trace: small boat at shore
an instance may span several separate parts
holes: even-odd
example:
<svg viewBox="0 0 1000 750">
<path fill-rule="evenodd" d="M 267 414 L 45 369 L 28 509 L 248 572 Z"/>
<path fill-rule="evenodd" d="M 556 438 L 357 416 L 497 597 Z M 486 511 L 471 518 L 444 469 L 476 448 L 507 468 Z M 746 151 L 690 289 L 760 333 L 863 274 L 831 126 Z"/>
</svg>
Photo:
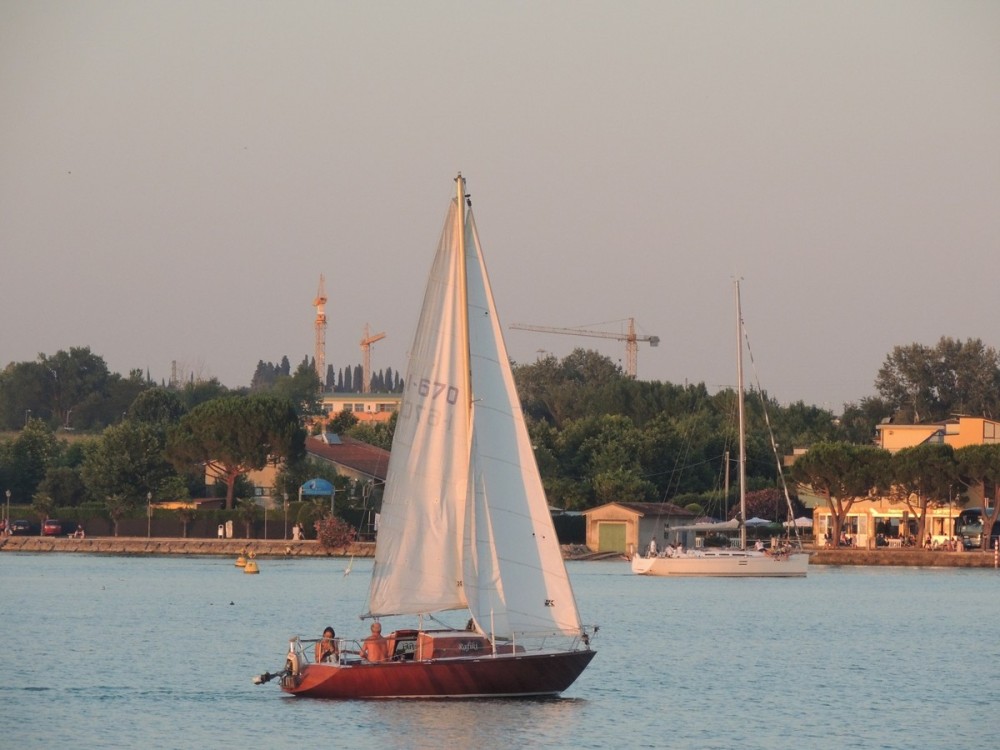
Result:
<svg viewBox="0 0 1000 750">
<path fill-rule="evenodd" d="M 338 639 L 327 660 L 317 660 L 310 640 L 291 639 L 284 670 L 254 678 L 259 684 L 278 677 L 283 691 L 296 696 L 324 698 L 441 698 L 553 696 L 569 688 L 594 657 L 589 633 L 582 625 L 527 432 L 463 178 L 460 174 L 430 275 L 408 367 L 383 498 L 367 610 L 361 617 L 379 623 L 368 640 Z M 417 619 L 416 627 L 399 628 L 381 638 L 381 621 L 398 615 Z M 447 627 L 437 617 L 460 611 L 462 627 Z M 375 659 L 371 638 L 378 638 Z"/>
</svg>

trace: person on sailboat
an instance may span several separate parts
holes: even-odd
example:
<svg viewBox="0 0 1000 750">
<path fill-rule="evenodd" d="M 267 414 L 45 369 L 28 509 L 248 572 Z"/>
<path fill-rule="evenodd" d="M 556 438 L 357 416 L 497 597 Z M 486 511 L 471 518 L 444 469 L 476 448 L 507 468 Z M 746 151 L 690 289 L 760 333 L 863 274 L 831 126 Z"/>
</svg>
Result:
<svg viewBox="0 0 1000 750">
<path fill-rule="evenodd" d="M 386 640 L 381 634 L 381 624 L 375 621 L 371 626 L 371 635 L 366 638 L 363 642 L 360 654 L 362 658 L 369 662 L 379 662 L 387 660 L 388 656 L 388 645 Z"/>
<path fill-rule="evenodd" d="M 322 638 L 315 644 L 315 659 L 316 663 L 332 661 L 337 661 L 338 655 L 338 650 L 335 632 L 333 628 L 329 626 L 324 629 Z"/>
<path fill-rule="evenodd" d="M 649 543 L 648 550 L 648 557 L 656 557 L 658 552 L 657 547 L 656 539 L 652 538 Z"/>
</svg>

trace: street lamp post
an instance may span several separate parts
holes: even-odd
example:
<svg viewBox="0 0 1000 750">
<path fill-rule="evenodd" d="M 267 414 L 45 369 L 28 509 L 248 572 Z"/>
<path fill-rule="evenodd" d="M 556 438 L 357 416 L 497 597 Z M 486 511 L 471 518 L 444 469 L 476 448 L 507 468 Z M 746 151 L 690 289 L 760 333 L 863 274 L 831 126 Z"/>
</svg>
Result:
<svg viewBox="0 0 1000 750">
<path fill-rule="evenodd" d="M 5 493 L 6 499 L 6 524 L 5 529 L 9 531 L 10 521 L 10 506 L 11 492 L 8 488 Z"/>
<path fill-rule="evenodd" d="M 284 534 L 283 539 L 286 540 L 288 539 L 288 528 L 287 524 L 288 518 L 288 495 L 286 491 L 283 495 L 284 503 L 283 501 L 284 517 Z M 9 498 L 9 491 L 8 496 Z"/>
<path fill-rule="evenodd" d="M 147 491 L 147 538 L 151 538 L 151 524 L 152 512 L 151 505 L 152 493 Z"/>
</svg>

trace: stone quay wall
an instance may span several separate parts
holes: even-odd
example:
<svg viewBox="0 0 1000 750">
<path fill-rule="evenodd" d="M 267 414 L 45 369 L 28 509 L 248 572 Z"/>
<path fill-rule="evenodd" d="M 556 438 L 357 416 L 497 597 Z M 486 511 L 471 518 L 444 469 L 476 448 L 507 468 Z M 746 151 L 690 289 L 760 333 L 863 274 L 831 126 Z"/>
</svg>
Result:
<svg viewBox="0 0 1000 750">
<path fill-rule="evenodd" d="M 919 567 L 942 567 L 993 568 L 995 563 L 994 552 L 971 551 L 965 552 L 951 552 L 940 550 L 908 549 L 880 549 L 872 550 L 860 549 L 820 548 L 810 552 L 810 564 Z"/>
<path fill-rule="evenodd" d="M 63 537 L 10 536 L 0 538 L 0 551 L 33 553 L 46 552 L 115 554 L 120 555 L 210 555 L 235 557 L 252 552 L 257 558 L 276 557 L 370 557 L 374 555 L 374 543 L 355 543 L 344 548 L 329 550 L 314 540 L 283 540 L 117 537 L 90 537 L 79 539 Z"/>
</svg>

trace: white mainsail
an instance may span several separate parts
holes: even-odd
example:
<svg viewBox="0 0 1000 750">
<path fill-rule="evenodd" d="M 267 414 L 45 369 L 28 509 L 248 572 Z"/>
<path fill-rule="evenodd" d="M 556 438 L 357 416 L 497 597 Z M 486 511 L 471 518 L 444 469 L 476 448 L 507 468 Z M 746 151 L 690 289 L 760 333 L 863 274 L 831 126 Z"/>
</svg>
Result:
<svg viewBox="0 0 1000 750">
<path fill-rule="evenodd" d="M 467 607 L 481 629 L 498 637 L 553 633 L 578 634 L 582 631 L 576 604 L 557 540 L 517 395 L 474 221 L 462 204 L 464 186 L 460 176 L 458 196 L 451 204 L 429 281 L 411 357 L 390 460 L 369 599 L 369 615 L 415 614 Z"/>
<path fill-rule="evenodd" d="M 464 347 L 457 345 L 455 332 L 466 315 L 458 238 L 460 208 L 452 201 L 429 278 L 407 370 L 404 393 L 395 430 L 382 505 L 373 573 L 369 593 L 369 615 L 416 614 L 466 607 L 462 582 L 462 544 L 468 476 L 468 457 L 470 437 L 469 396 L 463 385 L 467 380 L 467 360 Z"/>
</svg>

